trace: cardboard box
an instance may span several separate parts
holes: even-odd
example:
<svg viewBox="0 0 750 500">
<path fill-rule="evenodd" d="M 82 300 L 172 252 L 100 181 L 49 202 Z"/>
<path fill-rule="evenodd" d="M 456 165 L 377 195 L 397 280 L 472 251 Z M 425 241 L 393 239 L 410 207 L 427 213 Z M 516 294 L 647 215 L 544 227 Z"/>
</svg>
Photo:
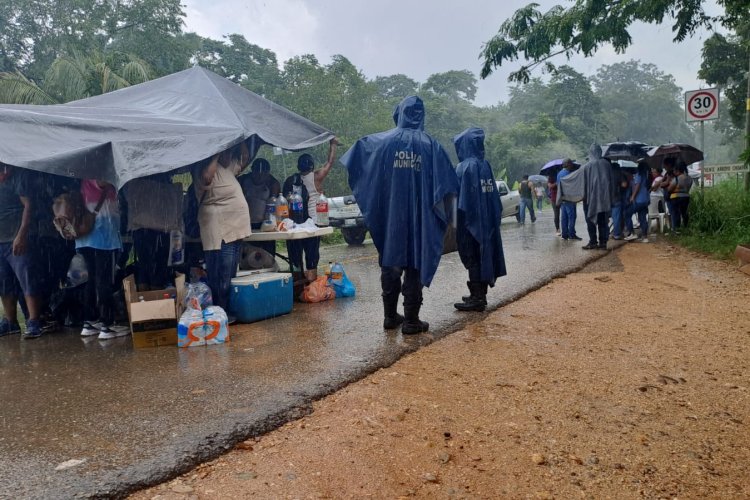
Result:
<svg viewBox="0 0 750 500">
<path fill-rule="evenodd" d="M 156 290 L 137 292 L 134 276 L 128 276 L 123 280 L 123 284 L 134 348 L 151 347 L 177 344 L 177 322 L 184 309 L 183 305 L 185 294 L 185 278 L 183 274 L 177 273 L 175 280 L 175 289 Z M 175 294 L 176 298 L 165 298 L 165 294 Z"/>
</svg>

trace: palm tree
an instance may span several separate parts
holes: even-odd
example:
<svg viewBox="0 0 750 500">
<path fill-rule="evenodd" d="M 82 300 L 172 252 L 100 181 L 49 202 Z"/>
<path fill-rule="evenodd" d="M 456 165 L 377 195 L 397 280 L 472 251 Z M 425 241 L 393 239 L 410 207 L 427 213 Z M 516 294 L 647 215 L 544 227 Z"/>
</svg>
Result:
<svg viewBox="0 0 750 500">
<path fill-rule="evenodd" d="M 147 81 L 151 78 L 151 71 L 146 63 L 133 55 L 112 51 L 105 54 L 97 51 L 85 56 L 74 50 L 71 56 L 59 56 L 46 72 L 44 80 L 39 85 L 18 72 L 13 73 L 7 72 L 0 73 L 0 102 L 12 104 L 55 104 L 68 102 L 109 92 Z"/>
</svg>

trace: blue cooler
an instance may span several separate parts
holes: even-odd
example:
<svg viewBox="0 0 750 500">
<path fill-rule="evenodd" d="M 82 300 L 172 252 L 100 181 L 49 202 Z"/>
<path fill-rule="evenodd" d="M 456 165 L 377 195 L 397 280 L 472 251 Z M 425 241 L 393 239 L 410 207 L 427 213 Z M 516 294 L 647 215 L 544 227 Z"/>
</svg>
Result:
<svg viewBox="0 0 750 500">
<path fill-rule="evenodd" d="M 263 272 L 259 273 L 255 272 L 247 274 L 240 272 L 238 276 L 231 280 L 229 303 L 230 312 L 235 316 L 239 322 L 248 323 L 286 314 L 292 311 L 293 303 L 293 282 L 290 273 Z"/>
</svg>

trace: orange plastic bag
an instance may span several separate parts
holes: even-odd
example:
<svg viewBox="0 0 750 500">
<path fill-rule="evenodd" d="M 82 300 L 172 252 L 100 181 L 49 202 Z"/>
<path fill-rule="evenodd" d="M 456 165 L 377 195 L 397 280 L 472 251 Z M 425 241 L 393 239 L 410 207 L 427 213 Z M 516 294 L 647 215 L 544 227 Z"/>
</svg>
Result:
<svg viewBox="0 0 750 500">
<path fill-rule="evenodd" d="M 300 297 L 303 302 L 314 303 L 335 299 L 335 292 L 332 286 L 329 284 L 326 276 L 321 276 L 305 287 Z"/>
</svg>

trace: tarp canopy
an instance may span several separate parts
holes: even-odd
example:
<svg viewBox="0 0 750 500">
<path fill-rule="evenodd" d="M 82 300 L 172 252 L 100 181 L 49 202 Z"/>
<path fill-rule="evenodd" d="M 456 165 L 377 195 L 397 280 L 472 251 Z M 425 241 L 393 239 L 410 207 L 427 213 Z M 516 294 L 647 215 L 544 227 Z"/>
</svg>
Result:
<svg viewBox="0 0 750 500">
<path fill-rule="evenodd" d="M 33 170 L 71 177 L 105 180 L 120 188 L 131 179 L 169 171 L 200 161 L 249 138 L 253 155 L 263 143 L 295 151 L 315 146 L 335 137 L 332 132 L 203 68 L 195 67 L 168 76 L 109 93 L 61 105 L 0 105 L 0 162 Z"/>
</svg>

